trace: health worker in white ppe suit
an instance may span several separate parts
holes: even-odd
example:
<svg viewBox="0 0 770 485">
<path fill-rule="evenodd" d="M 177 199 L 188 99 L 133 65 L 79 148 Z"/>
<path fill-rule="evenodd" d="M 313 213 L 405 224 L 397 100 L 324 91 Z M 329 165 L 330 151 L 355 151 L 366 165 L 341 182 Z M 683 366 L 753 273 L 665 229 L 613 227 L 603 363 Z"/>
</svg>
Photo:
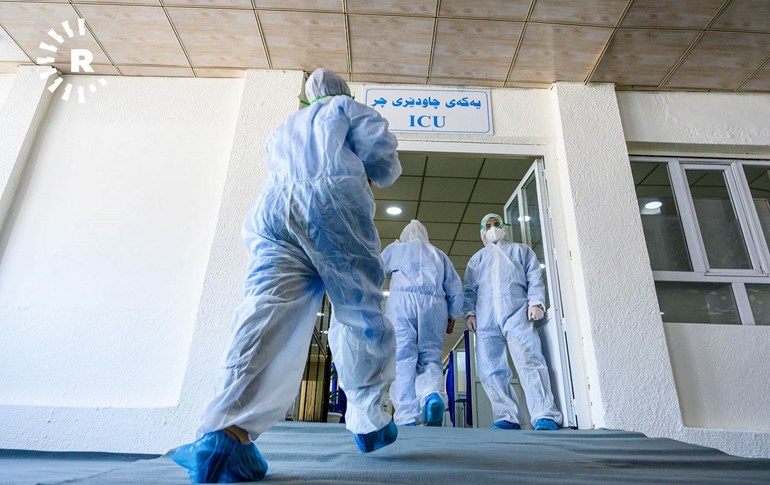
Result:
<svg viewBox="0 0 770 485">
<path fill-rule="evenodd" d="M 172 458 L 187 469 L 193 482 L 230 482 L 261 480 L 267 472 L 267 464 L 252 441 L 282 418 L 298 391 L 316 318 L 325 291 L 332 304 L 333 312 L 328 338 L 335 364 L 348 399 L 346 423 L 362 453 L 373 451 L 396 441 L 397 429 L 390 415 L 383 411 L 383 402 L 394 375 L 395 338 L 393 328 L 380 309 L 385 274 L 380 254 L 379 237 L 373 221 L 375 206 L 370 184 L 383 188 L 394 183 L 401 173 L 396 139 L 388 130 L 388 122 L 376 111 L 351 99 L 348 83 L 330 70 L 318 69 L 309 77 L 304 87 L 310 106 L 295 113 L 269 135 L 265 147 L 269 174 L 254 209 L 247 216 L 242 233 L 250 259 L 245 285 L 245 299 L 234 316 L 231 339 L 217 393 L 205 410 L 197 441 L 172 451 Z"/>
<path fill-rule="evenodd" d="M 481 237 L 485 247 L 477 252 L 470 260 L 465 271 L 464 292 L 464 309 L 467 329 L 476 333 L 476 358 L 482 385 L 491 402 L 495 429 L 520 429 L 519 403 L 510 382 L 512 377 L 505 351 L 507 345 L 524 390 L 532 424 L 536 430 L 557 430 L 562 421 L 562 415 L 555 406 L 545 360 L 542 353 L 540 340 L 532 322 L 543 319 L 545 292 L 540 265 L 533 250 L 526 245 L 511 242 L 500 215 L 488 214 L 481 221 Z"/>
<path fill-rule="evenodd" d="M 413 220 L 403 229 L 399 240 L 387 246 L 382 254 L 387 276 L 391 276 L 390 293 L 387 303 L 386 315 L 393 324 L 396 334 L 396 377 L 390 389 L 391 399 L 395 407 L 395 420 L 398 425 L 416 425 L 441 426 L 448 401 L 443 379 L 442 360 L 444 334 L 452 332 L 455 320 L 462 315 L 463 290 L 461 280 L 448 256 L 429 242 L 427 228 L 417 220 Z"/>
</svg>

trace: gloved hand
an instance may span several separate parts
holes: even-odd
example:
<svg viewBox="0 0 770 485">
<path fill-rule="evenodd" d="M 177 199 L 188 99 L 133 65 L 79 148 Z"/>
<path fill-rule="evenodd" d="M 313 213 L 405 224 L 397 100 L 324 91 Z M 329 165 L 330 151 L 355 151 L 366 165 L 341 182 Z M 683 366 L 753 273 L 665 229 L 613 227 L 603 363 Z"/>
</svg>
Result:
<svg viewBox="0 0 770 485">
<path fill-rule="evenodd" d="M 447 334 L 451 334 L 453 332 L 454 328 L 455 320 L 451 318 L 448 318 L 448 323 L 446 332 Z"/>
<path fill-rule="evenodd" d="M 541 320 L 544 316 L 544 311 L 541 305 L 537 305 L 535 306 L 530 306 L 528 310 L 528 319 L 536 321 Z"/>
<path fill-rule="evenodd" d="M 477 327 L 476 316 L 474 315 L 470 315 L 465 318 L 466 325 L 466 329 L 472 332 L 476 332 Z"/>
</svg>

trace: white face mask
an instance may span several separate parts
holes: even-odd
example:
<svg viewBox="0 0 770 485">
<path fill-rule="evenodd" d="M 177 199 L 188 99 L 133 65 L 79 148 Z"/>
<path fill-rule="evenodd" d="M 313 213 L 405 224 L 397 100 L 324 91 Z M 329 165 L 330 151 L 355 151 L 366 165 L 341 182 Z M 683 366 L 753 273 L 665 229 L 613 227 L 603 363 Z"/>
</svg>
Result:
<svg viewBox="0 0 770 485">
<path fill-rule="evenodd" d="M 487 230 L 486 234 L 486 238 L 490 243 L 495 243 L 503 239 L 504 233 L 503 228 L 494 226 Z"/>
</svg>

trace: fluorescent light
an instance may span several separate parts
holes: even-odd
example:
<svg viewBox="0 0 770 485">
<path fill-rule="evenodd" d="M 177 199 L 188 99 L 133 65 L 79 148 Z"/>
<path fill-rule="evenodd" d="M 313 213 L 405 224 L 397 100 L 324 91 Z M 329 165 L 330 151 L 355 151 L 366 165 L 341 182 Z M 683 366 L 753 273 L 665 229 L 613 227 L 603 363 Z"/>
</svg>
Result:
<svg viewBox="0 0 770 485">
<path fill-rule="evenodd" d="M 523 222 L 528 222 L 532 219 L 531 218 L 530 216 L 520 216 L 518 219 L 519 222 L 525 221 Z"/>
<path fill-rule="evenodd" d="M 384 292 L 383 290 L 383 295 L 386 297 L 390 296 L 390 292 L 389 290 L 385 290 Z"/>
<path fill-rule="evenodd" d="M 652 201 L 645 204 L 644 208 L 651 210 L 659 209 L 663 205 L 662 202 L 655 200 L 657 201 Z"/>
<path fill-rule="evenodd" d="M 402 209 L 396 206 L 391 206 L 387 208 L 386 207 L 386 212 L 391 215 L 399 215 L 402 213 Z"/>
</svg>

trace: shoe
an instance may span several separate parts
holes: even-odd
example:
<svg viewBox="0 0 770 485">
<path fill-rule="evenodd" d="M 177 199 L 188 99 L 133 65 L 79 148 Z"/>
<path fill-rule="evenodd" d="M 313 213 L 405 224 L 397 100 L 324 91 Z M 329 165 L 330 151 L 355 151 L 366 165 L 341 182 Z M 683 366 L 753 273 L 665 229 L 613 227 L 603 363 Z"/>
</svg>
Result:
<svg viewBox="0 0 770 485">
<path fill-rule="evenodd" d="M 387 425 L 379 430 L 364 434 L 354 434 L 354 438 L 359 449 L 363 453 L 368 453 L 384 447 L 392 443 L 396 440 L 398 434 L 397 425 L 392 421 Z"/>
<path fill-rule="evenodd" d="M 428 398 L 425 405 L 425 420 L 427 426 L 443 426 L 444 411 L 445 410 L 443 401 L 438 394 L 432 393 Z"/>
<path fill-rule="evenodd" d="M 495 429 L 516 430 L 520 430 L 521 426 L 517 423 L 513 423 L 509 421 L 505 420 L 501 420 L 494 423 L 491 427 L 491 429 Z"/>
<path fill-rule="evenodd" d="M 537 430 L 550 430 L 555 431 L 559 429 L 559 427 L 553 420 L 545 418 L 540 418 L 535 422 L 534 429 Z"/>
<path fill-rule="evenodd" d="M 170 456 L 176 463 L 187 469 L 192 483 L 226 483 L 259 481 L 266 476 L 269 467 L 254 443 L 243 444 L 221 431 L 207 433 L 195 442 L 181 446 L 171 451 Z"/>
</svg>

